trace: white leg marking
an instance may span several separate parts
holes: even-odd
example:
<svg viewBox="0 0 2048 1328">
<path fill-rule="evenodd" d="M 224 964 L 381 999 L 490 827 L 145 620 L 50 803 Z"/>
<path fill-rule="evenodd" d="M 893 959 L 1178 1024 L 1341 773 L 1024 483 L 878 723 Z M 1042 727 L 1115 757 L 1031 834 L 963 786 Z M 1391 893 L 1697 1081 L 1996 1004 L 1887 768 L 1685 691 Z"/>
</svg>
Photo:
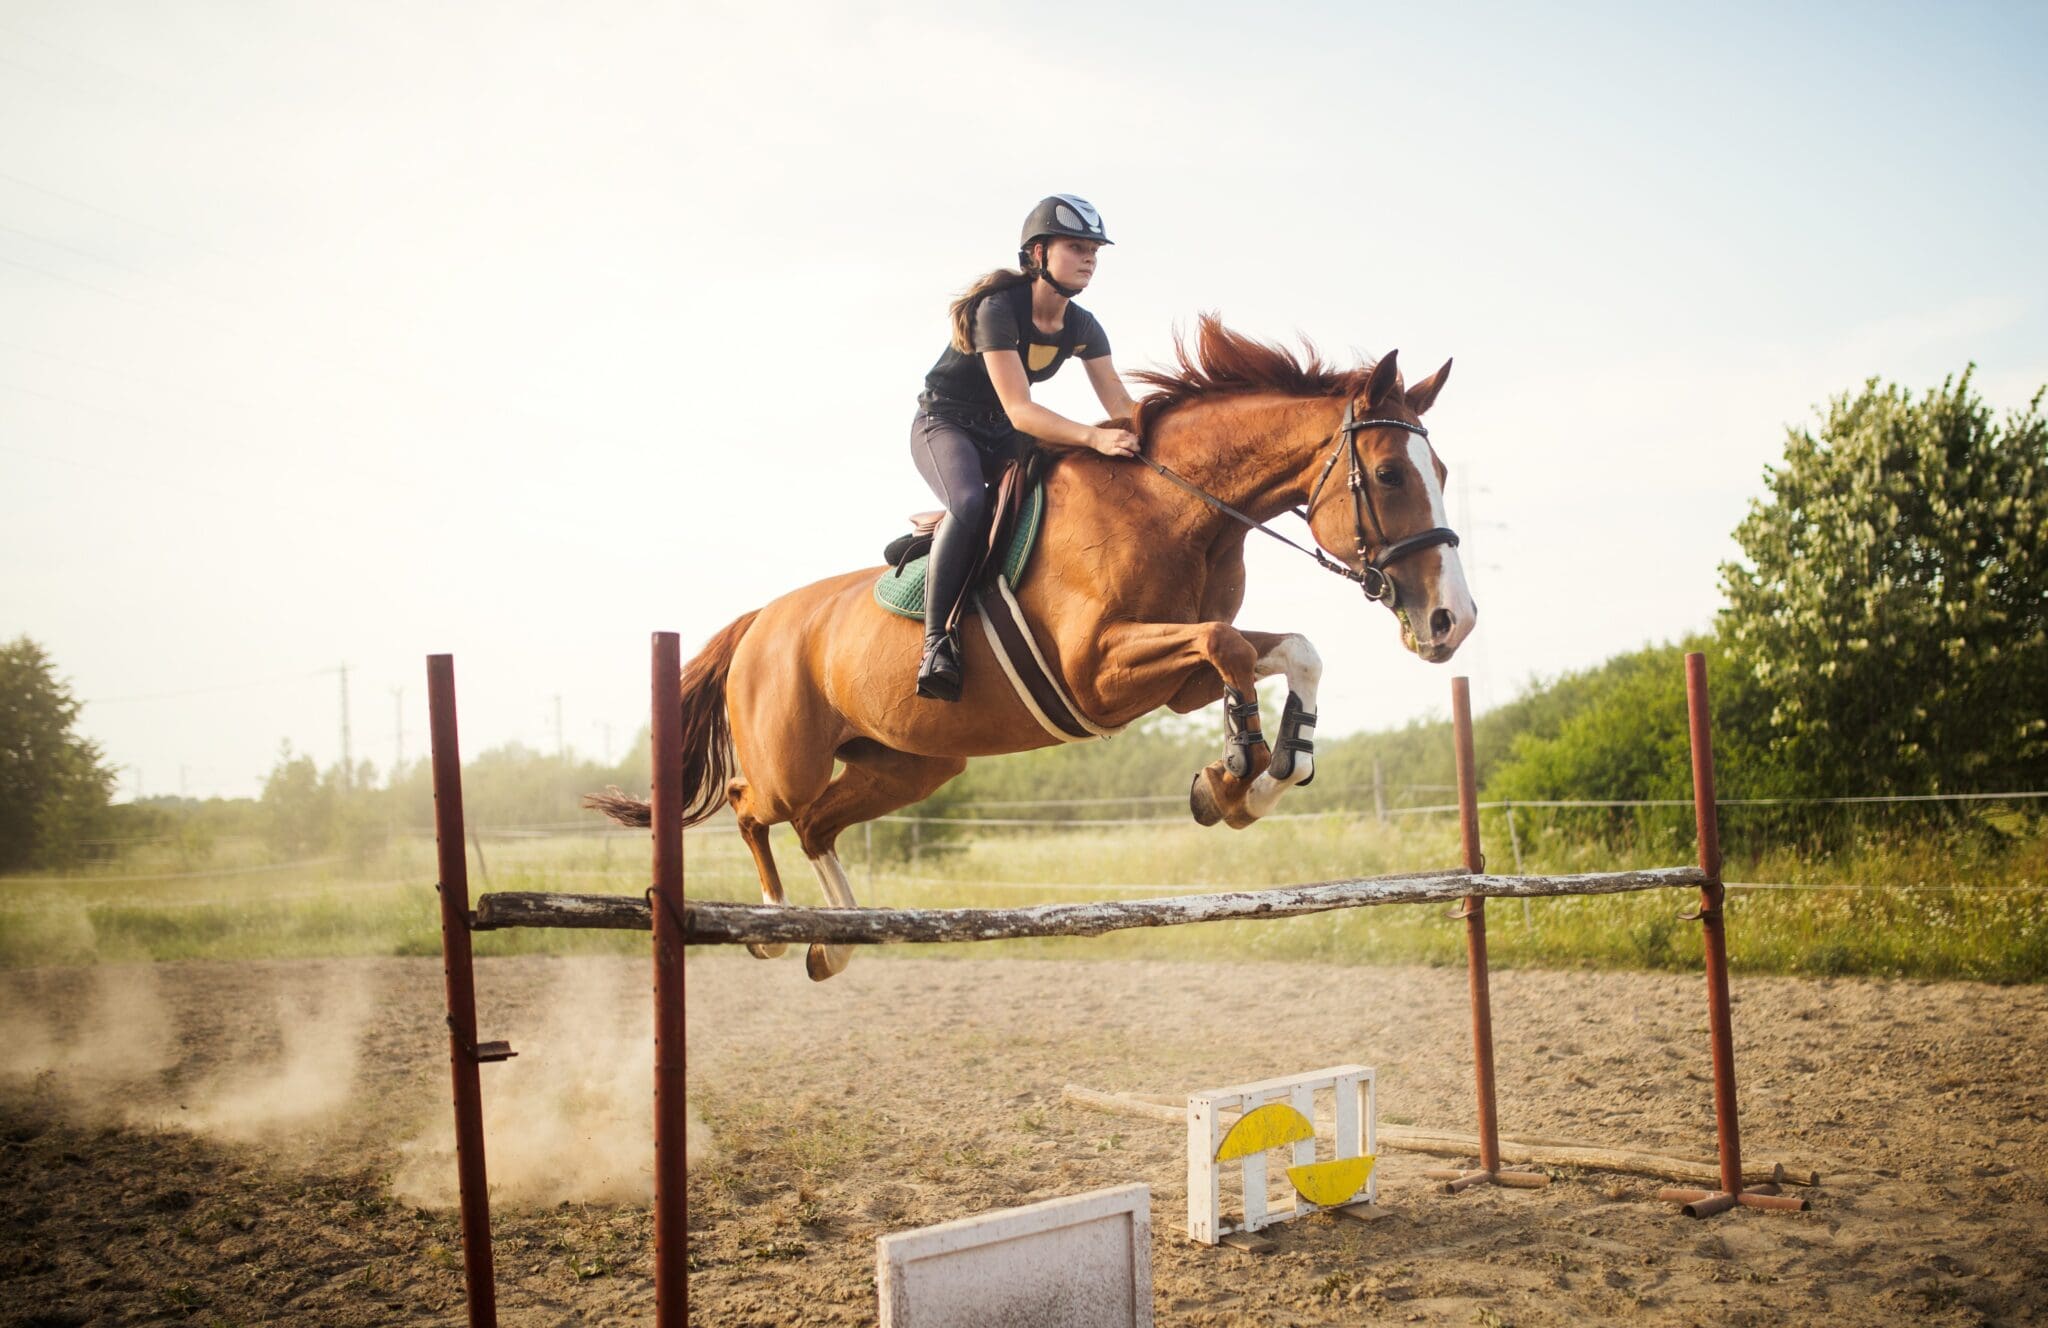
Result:
<svg viewBox="0 0 2048 1328">
<path fill-rule="evenodd" d="M 1299 697 L 1304 708 L 1311 713 L 1316 713 L 1318 686 L 1322 670 L 1319 654 L 1306 637 L 1291 633 L 1281 638 L 1267 655 L 1255 662 L 1255 676 L 1262 678 L 1284 673 L 1289 691 Z M 1271 812 L 1284 791 L 1310 777 L 1314 771 L 1313 756 L 1297 755 L 1294 768 L 1286 780 L 1277 780 L 1268 772 L 1257 777 L 1247 795 L 1248 810 L 1257 818 Z M 1301 736 L 1313 739 L 1314 725 L 1305 725 Z"/>
<path fill-rule="evenodd" d="M 755 958 L 766 959 L 778 958 L 787 951 L 787 943 L 750 943 L 745 947 Z M 778 898 L 764 880 L 762 886 L 763 903 L 772 906 L 785 904 L 785 900 Z"/>
<path fill-rule="evenodd" d="M 827 900 L 834 907 L 850 908 L 858 906 L 835 850 L 817 858 L 809 859 L 818 875 Z M 813 944 L 807 954 L 807 969 L 812 979 L 821 981 L 842 972 L 850 961 L 851 947 Z"/>
</svg>

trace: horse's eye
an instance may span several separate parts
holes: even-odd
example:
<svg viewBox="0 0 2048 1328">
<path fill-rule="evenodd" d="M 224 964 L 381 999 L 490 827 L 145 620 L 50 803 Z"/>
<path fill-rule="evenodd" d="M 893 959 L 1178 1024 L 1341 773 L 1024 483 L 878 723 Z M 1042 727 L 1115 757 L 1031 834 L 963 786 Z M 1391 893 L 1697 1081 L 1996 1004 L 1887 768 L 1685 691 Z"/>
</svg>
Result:
<svg viewBox="0 0 2048 1328">
<path fill-rule="evenodd" d="M 1398 468 L 1391 466 L 1382 466 L 1376 470 L 1376 478 L 1386 487 L 1399 487 L 1402 482 L 1402 476 Z"/>
</svg>

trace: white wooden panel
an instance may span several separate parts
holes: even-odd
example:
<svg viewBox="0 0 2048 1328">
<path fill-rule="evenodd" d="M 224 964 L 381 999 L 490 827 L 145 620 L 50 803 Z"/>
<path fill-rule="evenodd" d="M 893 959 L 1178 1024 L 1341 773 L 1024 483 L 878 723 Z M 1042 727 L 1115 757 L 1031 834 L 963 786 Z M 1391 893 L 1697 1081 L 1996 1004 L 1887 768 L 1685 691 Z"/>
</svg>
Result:
<svg viewBox="0 0 2048 1328">
<path fill-rule="evenodd" d="M 1266 1153 L 1244 1158 L 1239 1168 L 1243 1212 L 1237 1224 L 1223 1215 L 1222 1170 L 1215 1156 L 1226 1134 L 1225 1117 L 1240 1118 L 1267 1102 L 1284 1100 L 1312 1122 L 1316 1119 L 1315 1093 L 1330 1090 L 1337 1124 L 1335 1158 L 1354 1157 L 1373 1152 L 1372 1090 L 1374 1071 L 1368 1066 L 1340 1065 L 1303 1075 L 1283 1077 L 1193 1093 L 1188 1097 L 1189 1197 L 1188 1236 L 1203 1244 L 1215 1244 L 1234 1231 L 1251 1232 L 1315 1209 L 1289 1186 L 1289 1208 L 1275 1211 L 1268 1201 L 1269 1170 Z M 1314 1138 L 1291 1145 L 1293 1166 L 1316 1162 Z M 1376 1199 L 1377 1171 L 1368 1178 L 1364 1199 Z"/>
<path fill-rule="evenodd" d="M 1243 1231 L 1255 1231 L 1277 1219 L 1269 1215 L 1267 1204 L 1267 1166 L 1265 1153 L 1259 1153 L 1245 1157 L 1241 1164 L 1243 1188 Z"/>
<path fill-rule="evenodd" d="M 1367 1069 L 1359 1092 L 1363 1100 L 1363 1150 L 1366 1155 L 1376 1155 L 1376 1076 L 1373 1070 Z M 1367 1202 L 1376 1202 L 1378 1174 L 1376 1164 L 1367 1181 Z"/>
<path fill-rule="evenodd" d="M 1220 1144 L 1219 1113 L 1211 1099 L 1191 1095 L 1188 1104 L 1188 1236 L 1196 1242 L 1214 1245 L 1226 1234 L 1220 1212 L 1220 1168 L 1215 1156 Z"/>
<path fill-rule="evenodd" d="M 1153 1328 L 1148 1187 L 1136 1184 L 987 1213 L 877 1240 L 877 1287 L 881 1328 L 947 1328 L 968 1323 L 981 1328 Z"/>
<path fill-rule="evenodd" d="M 1289 1095 L 1292 1107 L 1313 1125 L 1316 1118 L 1314 1100 L 1316 1089 L 1305 1083 L 1296 1086 Z M 1292 1146 L 1292 1164 L 1299 1167 L 1316 1161 L 1316 1141 L 1313 1131 L 1308 1139 L 1295 1142 Z M 1291 1216 L 1300 1216 L 1314 1208 L 1299 1192 L 1291 1193 Z"/>
<path fill-rule="evenodd" d="M 1361 1155 L 1365 1152 L 1360 1118 L 1363 1102 L 1360 1090 L 1362 1079 L 1348 1077 L 1338 1082 L 1335 1093 L 1335 1129 L 1336 1157 Z"/>
</svg>

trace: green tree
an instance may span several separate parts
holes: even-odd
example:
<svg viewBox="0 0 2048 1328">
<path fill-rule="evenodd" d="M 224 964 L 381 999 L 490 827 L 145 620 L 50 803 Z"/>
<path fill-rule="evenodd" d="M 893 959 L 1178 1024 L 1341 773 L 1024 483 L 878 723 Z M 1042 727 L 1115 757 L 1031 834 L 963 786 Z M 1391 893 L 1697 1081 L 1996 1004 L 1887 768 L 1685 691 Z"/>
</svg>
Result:
<svg viewBox="0 0 2048 1328">
<path fill-rule="evenodd" d="M 11 870 L 34 864 L 61 865 L 77 856 L 82 839 L 101 823 L 116 781 L 115 772 L 106 766 L 99 746 L 73 732 L 81 707 L 41 647 L 25 635 L 0 648 L 0 870 Z"/>
<path fill-rule="evenodd" d="M 265 837 L 273 852 L 284 858 L 306 857 L 330 847 L 336 838 L 339 795 L 335 779 L 323 781 L 311 756 L 294 755 L 288 741 L 282 745 L 277 763 L 267 775 L 260 801 L 264 812 Z"/>
<path fill-rule="evenodd" d="M 1772 699 L 1765 723 L 1772 748 L 1808 781 L 1809 792 L 1928 792 L 2039 786 L 2048 773 L 2048 553 L 2048 434 L 2038 393 L 2027 409 L 1998 422 L 1973 391 L 1968 371 L 1919 397 L 1872 378 L 1860 393 L 1832 400 L 1819 433 L 1791 432 L 1782 464 L 1765 472 L 1769 491 L 1734 532 L 1745 559 L 1721 568 L 1727 600 L 1720 627 L 1731 657 Z"/>
</svg>

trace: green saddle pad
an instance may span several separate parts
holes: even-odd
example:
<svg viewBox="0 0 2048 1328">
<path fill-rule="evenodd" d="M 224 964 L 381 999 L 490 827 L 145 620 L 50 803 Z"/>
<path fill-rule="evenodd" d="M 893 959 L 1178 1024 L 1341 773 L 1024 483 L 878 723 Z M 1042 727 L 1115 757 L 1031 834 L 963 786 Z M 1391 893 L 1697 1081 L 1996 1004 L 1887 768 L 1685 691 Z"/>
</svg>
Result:
<svg viewBox="0 0 2048 1328">
<path fill-rule="evenodd" d="M 883 571 L 874 585 L 874 599 L 884 609 L 903 617 L 922 620 L 924 616 L 928 557 L 922 556 L 908 562 L 900 569 L 890 568 Z M 1043 482 L 1032 484 L 1027 492 L 1003 563 L 1003 576 L 1014 589 L 1018 586 L 1033 551 L 1042 521 L 1045 502 Z"/>
</svg>

